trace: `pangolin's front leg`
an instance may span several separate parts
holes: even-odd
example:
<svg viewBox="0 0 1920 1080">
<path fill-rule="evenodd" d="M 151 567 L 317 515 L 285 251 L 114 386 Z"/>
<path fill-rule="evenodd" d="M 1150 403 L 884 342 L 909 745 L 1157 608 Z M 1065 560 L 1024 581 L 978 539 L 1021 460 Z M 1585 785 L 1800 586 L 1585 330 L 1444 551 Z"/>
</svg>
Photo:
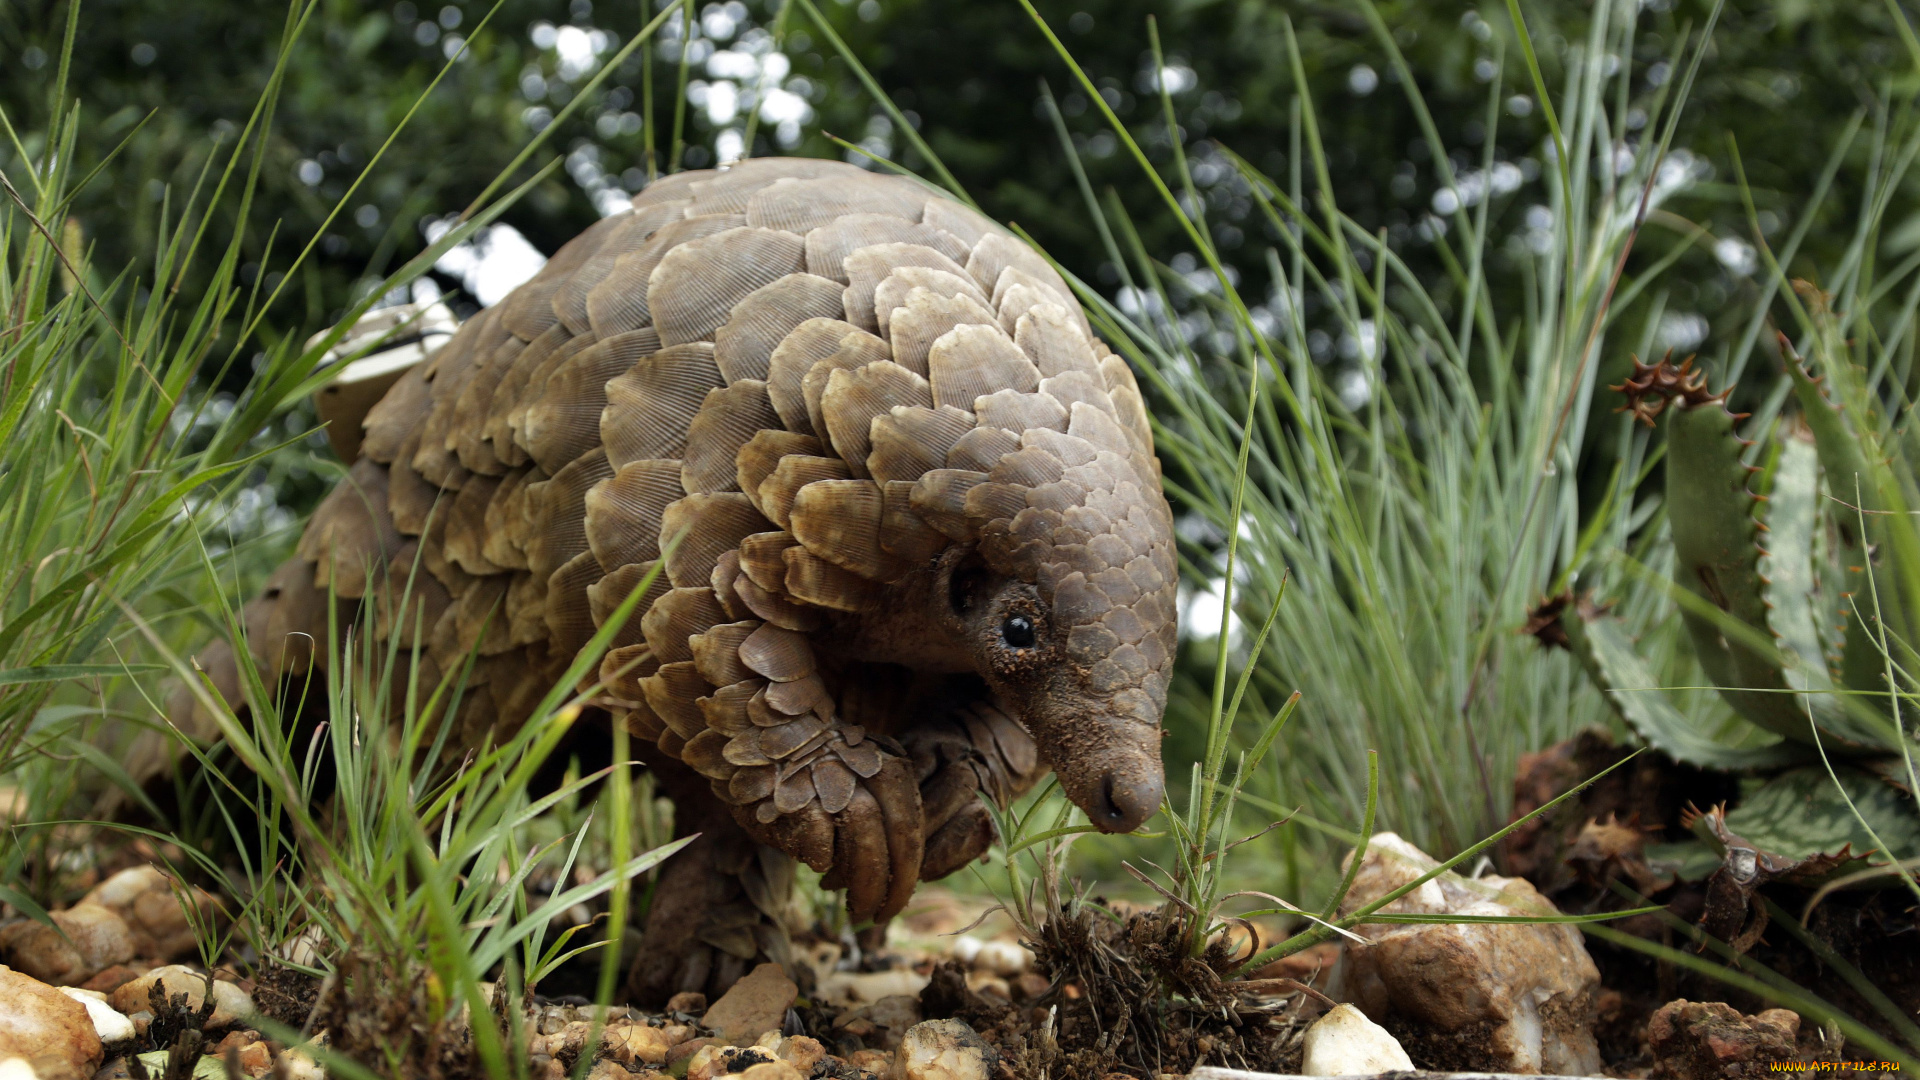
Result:
<svg viewBox="0 0 1920 1080">
<path fill-rule="evenodd" d="M 942 878 L 985 854 L 995 838 L 992 818 L 979 797 L 984 794 L 1002 809 L 1029 790 L 1045 770 L 1032 737 L 976 684 L 975 693 L 960 687 L 917 722 L 902 738 L 913 759 L 923 810 L 925 849 L 921 871 L 922 881 Z"/>
</svg>

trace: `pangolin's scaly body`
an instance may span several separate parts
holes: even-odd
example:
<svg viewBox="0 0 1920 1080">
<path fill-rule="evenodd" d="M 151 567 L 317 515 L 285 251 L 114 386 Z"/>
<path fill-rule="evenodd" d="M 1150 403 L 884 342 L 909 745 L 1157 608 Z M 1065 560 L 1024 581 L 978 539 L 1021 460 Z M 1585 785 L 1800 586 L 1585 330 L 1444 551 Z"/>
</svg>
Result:
<svg viewBox="0 0 1920 1080">
<path fill-rule="evenodd" d="M 1146 412 L 1129 367 L 1093 336 L 1069 288 L 1042 257 L 983 216 L 914 182 L 820 160 L 766 159 L 665 177 L 561 249 L 530 282 L 468 322 L 441 351 L 406 375 L 366 418 L 362 453 L 248 614 L 251 648 L 265 669 L 285 677 L 327 661 L 285 635 L 326 640 L 326 592 L 354 601 L 374 635 L 420 649 L 440 673 L 479 655 L 449 746 L 476 746 L 487 730 L 519 724 L 605 619 L 657 565 L 660 571 L 604 658 L 599 704 L 659 750 L 650 756 L 681 800 L 682 827 L 709 830 L 656 907 L 635 988 L 646 995 L 724 982 L 758 954 L 779 953 L 764 918 L 790 865 L 738 832 L 827 872 L 859 919 L 897 913 L 917 881 L 947 873 L 982 853 L 992 832 L 977 791 L 1005 802 L 1050 765 L 1098 826 L 1131 830 L 1159 803 L 1158 735 L 1174 645 L 1176 559 Z M 704 953 L 668 947 L 661 922 L 703 919 Z"/>
</svg>

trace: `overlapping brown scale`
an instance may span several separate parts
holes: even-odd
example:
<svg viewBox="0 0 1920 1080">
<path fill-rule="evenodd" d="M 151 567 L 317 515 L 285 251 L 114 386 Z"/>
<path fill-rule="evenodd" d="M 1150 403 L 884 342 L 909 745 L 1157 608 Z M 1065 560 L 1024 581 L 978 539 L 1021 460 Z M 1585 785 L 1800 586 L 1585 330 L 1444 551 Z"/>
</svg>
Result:
<svg viewBox="0 0 1920 1080">
<path fill-rule="evenodd" d="M 782 179 L 756 192 L 745 207 L 749 225 L 803 234 L 853 212 L 883 214 L 918 223 L 926 197 L 925 191 L 912 181 L 864 174 L 859 176 L 838 175 L 812 179 Z"/>
<path fill-rule="evenodd" d="M 719 174 L 717 170 L 704 169 L 685 171 L 657 176 L 632 197 L 632 205 L 637 211 L 663 202 L 689 200 L 692 196 L 691 184 L 714 178 Z"/>
<path fill-rule="evenodd" d="M 980 425 L 1020 432 L 1035 428 L 1045 428 L 1064 431 L 1068 420 L 1068 408 L 1044 391 L 1025 393 L 1011 389 L 1005 389 L 977 398 L 974 404 Z"/>
<path fill-rule="evenodd" d="M 809 272 L 832 279 L 843 285 L 849 284 L 844 260 L 853 251 L 876 244 L 901 243 L 931 248 L 959 263 L 970 253 L 970 245 L 939 229 L 888 214 L 856 212 L 841 216 L 808 232 L 806 236 L 806 263 Z"/>
<path fill-rule="evenodd" d="M 809 429 L 817 435 L 828 434 L 823 408 L 823 399 L 827 385 L 835 372 L 856 370 L 872 364 L 888 361 L 888 352 L 879 339 L 857 331 L 843 340 L 840 349 L 815 363 L 801 380 L 801 392 L 806 405 Z"/>
<path fill-rule="evenodd" d="M 806 678 L 815 674 L 817 663 L 810 640 L 806 635 L 770 625 L 763 625 L 752 632 L 737 646 L 740 662 L 757 674 L 775 682 L 786 682 Z"/>
<path fill-rule="evenodd" d="M 971 411 L 977 398 L 1008 387 L 1024 394 L 1037 391 L 1040 376 L 1036 367 L 997 326 L 957 325 L 934 341 L 928 357 L 929 377 L 935 402 Z"/>
<path fill-rule="evenodd" d="M 428 517 L 433 511 L 441 494 L 440 489 L 428 482 L 407 463 L 411 456 L 407 451 L 409 445 L 417 445 L 418 433 L 415 438 L 402 446 L 401 452 L 388 471 L 389 480 L 387 502 L 388 511 L 397 529 L 404 535 L 416 536 L 425 531 Z"/>
<path fill-rule="evenodd" d="M 650 648 L 642 642 L 612 646 L 602 658 L 599 673 L 608 694 L 625 702 L 631 711 L 643 714 L 638 721 L 646 730 L 636 730 L 631 715 L 628 730 L 651 740 L 659 734 L 660 726 L 658 719 L 644 703 L 644 694 L 639 685 L 639 680 L 656 672 L 660 664 L 652 656 Z"/>
<path fill-rule="evenodd" d="M 782 179 L 809 179 L 821 177 L 865 178 L 865 172 L 847 163 L 824 159 L 798 158 L 748 158 L 722 170 L 717 170 L 709 178 L 689 184 L 687 190 L 694 201 L 690 213 L 743 212 L 755 193 Z"/>
<path fill-rule="evenodd" d="M 486 421 L 492 409 L 492 402 L 501 382 L 512 369 L 520 354 L 528 347 L 528 342 L 510 336 L 497 346 L 485 365 L 466 383 L 457 400 L 454 411 L 453 448 L 456 458 L 464 468 L 475 474 L 497 476 L 504 473 L 507 466 L 496 454 L 485 433 Z"/>
<path fill-rule="evenodd" d="M 811 632 L 819 629 L 825 624 L 824 613 L 816 608 L 798 603 L 779 593 L 761 587 L 742 571 L 730 584 L 734 595 L 747 612 L 763 621 L 787 629 L 803 632 Z M 780 572 L 784 577 L 784 562 L 779 562 Z"/>
<path fill-rule="evenodd" d="M 990 234 L 1006 236 L 1004 228 L 984 215 L 949 198 L 935 197 L 928 200 L 923 210 L 922 221 L 926 226 L 939 229 L 955 237 L 970 250 L 984 237 Z"/>
<path fill-rule="evenodd" d="M 770 764 L 757 767 L 743 767 L 737 770 L 729 782 L 729 799 L 736 806 L 748 805 L 766 799 L 772 794 L 777 781 L 777 769 Z"/>
<path fill-rule="evenodd" d="M 523 447 L 514 444 L 510 420 L 513 411 L 529 399 L 528 384 L 535 371 L 542 369 L 556 352 L 572 339 L 564 327 L 556 325 L 512 356 L 500 377 L 489 404 L 481 436 L 489 445 L 496 459 L 511 468 L 526 464 L 529 459 Z"/>
<path fill-rule="evenodd" d="M 986 472 L 963 469 L 939 469 L 930 471 L 915 481 L 910 497 L 910 506 L 929 524 L 950 538 L 964 542 L 974 539 L 974 529 L 965 512 L 967 493 L 975 486 L 986 481 Z"/>
<path fill-rule="evenodd" d="M 967 272 L 997 299 L 1003 273 L 1009 269 L 1016 269 L 1026 276 L 1008 279 L 1008 285 L 1021 281 L 1038 282 L 1060 297 L 1064 303 L 1072 306 L 1069 313 L 1090 337 L 1091 332 L 1073 299 L 1074 295 L 1054 268 L 1044 258 L 1023 242 L 1011 236 L 998 233 L 987 233 L 975 244 L 966 264 Z"/>
<path fill-rule="evenodd" d="M 1055 273 L 1040 276 L 1024 265 L 1009 265 L 1000 271 L 991 290 L 991 302 L 1010 334 L 1019 316 L 1037 304 L 1051 303 L 1067 310 L 1078 308 L 1072 293 L 1065 288 L 1064 281 Z M 1025 289 L 1025 294 L 1016 298 L 1015 291 Z"/>
<path fill-rule="evenodd" d="M 588 545 L 605 571 L 611 572 L 629 564 L 648 562 L 658 558 L 661 520 L 666 507 L 686 494 L 680 483 L 680 462 L 670 459 L 645 459 L 628 463 L 586 493 L 584 527 Z"/>
<path fill-rule="evenodd" d="M 626 600 L 645 583 L 645 592 L 635 604 L 626 622 L 613 638 L 614 648 L 643 643 L 642 620 L 655 602 L 666 594 L 672 587 L 663 572 L 655 575 L 649 583 L 646 576 L 658 566 L 656 560 L 625 565 L 608 573 L 588 589 L 589 604 L 596 628 L 604 626 Z"/>
<path fill-rule="evenodd" d="M 798 542 L 786 531 L 779 530 L 753 534 L 743 538 L 737 548 L 743 574 L 753 583 L 770 592 L 781 592 L 787 568 L 782 555 L 787 548 L 795 546 Z"/>
<path fill-rule="evenodd" d="M 843 312 L 841 287 L 832 280 L 809 273 L 791 273 L 753 291 L 735 305 L 724 324 L 715 333 L 715 361 L 729 383 L 744 379 L 767 380 L 774 349 L 799 325 L 813 318 L 839 319 Z"/>
<path fill-rule="evenodd" d="M 860 612 L 875 610 L 885 602 L 885 587 L 820 558 L 801 546 L 794 546 L 781 553 L 787 569 L 783 590 L 788 595 L 812 605 L 839 611 Z"/>
<path fill-rule="evenodd" d="M 250 612 L 247 622 L 249 648 L 275 676 L 304 673 L 317 660 L 321 670 L 327 666 L 328 619 L 329 601 L 324 589 L 315 586 L 313 567 L 298 558 L 285 561 L 269 578 L 261 596 L 265 603 L 264 634 L 257 633 Z"/>
<path fill-rule="evenodd" d="M 740 568 L 737 549 L 721 553 L 709 578 L 709 583 L 718 601 L 731 619 L 739 621 L 758 617 L 740 601 L 733 584 L 744 576 Z"/>
<path fill-rule="evenodd" d="M 878 481 L 915 479 L 930 469 L 944 467 L 950 449 L 964 434 L 975 427 L 976 417 L 970 412 L 950 406 L 895 408 L 886 415 L 875 418 L 870 427 L 872 447 L 866 459 L 871 475 Z"/>
<path fill-rule="evenodd" d="M 812 766 L 812 780 L 823 810 L 830 814 L 837 814 L 843 811 L 851 801 L 858 779 L 851 769 L 835 757 L 824 757 Z"/>
<path fill-rule="evenodd" d="M 409 437 L 417 433 L 432 405 L 430 387 L 425 378 L 425 364 L 416 364 L 369 410 L 362 424 L 364 434 L 360 449 L 360 456 L 382 464 L 392 463 Z"/>
<path fill-rule="evenodd" d="M 456 595 L 463 590 L 473 577 L 447 559 L 445 553 L 445 535 L 448 521 L 446 507 L 455 497 L 454 493 L 445 493 L 439 507 L 429 517 L 426 530 L 420 536 L 422 551 L 421 564 Z"/>
<path fill-rule="evenodd" d="M 802 486 L 822 480 L 848 479 L 853 476 L 847 462 L 837 457 L 794 455 L 783 457 L 776 468 L 759 486 L 758 506 L 767 518 L 784 528 L 788 528 L 789 516 L 795 495 Z"/>
<path fill-rule="evenodd" d="M 586 299 L 588 325 L 596 335 L 605 338 L 651 325 L 649 282 L 653 272 L 667 253 L 680 245 L 743 226 L 745 217 L 737 212 L 692 216 L 665 224 L 637 250 L 618 257 L 606 276 L 589 290 Z"/>
<path fill-rule="evenodd" d="M 985 309 L 989 307 L 987 297 L 967 275 L 923 266 L 896 267 L 875 289 L 874 298 L 875 313 L 881 336 L 890 337 L 892 313 L 907 304 L 911 292 L 917 288 L 924 288 L 936 295 L 948 298 L 967 296 Z"/>
<path fill-rule="evenodd" d="M 782 725 L 757 731 L 755 737 L 761 752 L 770 758 L 777 760 L 792 756 L 826 732 L 826 724 L 817 717 L 806 715 L 797 717 Z M 813 797 L 810 783 L 806 799 L 782 809 L 782 813 L 791 813 Z M 796 770 L 795 775 L 804 775 L 808 770 Z"/>
<path fill-rule="evenodd" d="M 1059 459 L 1037 447 L 1027 446 L 1001 457 L 989 471 L 989 478 L 992 482 L 1030 488 L 1052 483 L 1061 479 L 1066 467 Z"/>
<path fill-rule="evenodd" d="M 703 776 L 722 782 L 728 781 L 736 768 L 722 756 L 728 738 L 717 731 L 706 730 L 689 740 L 681 755 L 683 761 Z M 749 933 L 738 927 L 714 927 L 703 924 L 701 934 L 703 940 L 720 943 L 727 952 L 738 956 L 742 951 L 749 959 L 757 950 Z"/>
<path fill-rule="evenodd" d="M 591 323 L 587 308 L 587 298 L 592 289 L 609 276 L 618 258 L 640 249 L 660 228 L 683 218 L 689 199 L 662 199 L 635 211 L 618 217 L 619 224 L 595 253 L 570 275 L 554 296 L 552 303 L 560 323 L 576 336 L 590 332 Z"/>
<path fill-rule="evenodd" d="M 875 418 L 889 416 L 894 408 L 932 408 L 933 400 L 929 384 L 920 375 L 889 361 L 880 361 L 857 368 L 831 371 L 821 397 L 820 410 L 833 451 L 846 461 L 854 477 L 861 478 L 868 476 L 867 458 L 872 448 L 870 428 Z"/>
<path fill-rule="evenodd" d="M 920 287 L 909 292 L 905 306 L 895 309 L 890 327 L 890 342 L 897 362 L 923 375 L 931 375 L 931 355 L 936 345 L 944 335 L 963 325 L 993 329 L 998 338 L 997 323 L 990 309 L 966 295 L 947 297 Z M 960 408 L 971 409 L 971 401 L 950 400 L 946 402 Z M 1017 349 L 1008 340 L 1005 350 L 1017 353 Z"/>
<path fill-rule="evenodd" d="M 605 575 L 590 551 L 583 551 L 555 570 L 548 580 L 548 594 L 543 614 L 549 632 L 551 647 L 556 655 L 572 656 L 587 644 L 597 630 L 597 624 L 593 616 L 589 589 Z"/>
<path fill-rule="evenodd" d="M 687 428 L 703 403 L 708 391 L 725 384 L 713 359 L 713 346 L 705 341 L 667 347 L 606 385 L 607 403 L 601 419 L 601 435 L 608 457 L 617 467 L 636 460 L 681 457 L 685 449 Z"/>
<path fill-rule="evenodd" d="M 587 492 L 599 483 L 615 475 L 603 452 L 597 449 L 580 457 L 546 481 L 528 485 L 530 531 L 526 547 L 529 569 L 536 577 L 546 578 L 567 562 L 589 551 L 585 526 Z"/>
<path fill-rule="evenodd" d="M 709 391 L 700 410 L 689 424 L 683 462 L 682 483 L 688 492 L 717 492 L 738 488 L 738 453 L 758 432 L 779 426 L 780 422 L 769 400 L 764 382 L 754 379 L 744 379 Z"/>
<path fill-rule="evenodd" d="M 544 396 L 547 385 L 555 373 L 567 367 L 577 358 L 598 346 L 599 339 L 589 335 L 570 338 L 553 351 L 529 373 L 525 387 L 507 413 L 508 428 L 517 446 L 531 452 L 527 431 L 527 414 Z"/>
<path fill-rule="evenodd" d="M 1098 447 L 1112 451 L 1124 457 L 1132 454 L 1135 449 L 1133 438 L 1112 414 L 1083 403 L 1077 403 L 1071 408 L 1068 434 L 1088 441 Z"/>
<path fill-rule="evenodd" d="M 1080 372 L 1096 379 L 1100 378 L 1098 364 L 1089 341 L 1077 323 L 1058 305 L 1042 304 L 1029 309 L 1017 319 L 1013 333 L 1016 344 L 1033 361 L 1044 378 L 1072 372 Z"/>
<path fill-rule="evenodd" d="M 673 587 L 653 602 L 640 621 L 642 634 L 655 655 L 663 664 L 693 659 L 689 639 L 728 619 L 709 587 Z"/>
<path fill-rule="evenodd" d="M 808 415 L 802 385 L 804 378 L 815 363 L 837 353 L 848 336 L 861 333 L 855 326 L 837 319 L 813 318 L 801 323 L 775 346 L 770 358 L 767 380 L 770 399 L 784 426 L 795 432 L 817 434 Z"/>
<path fill-rule="evenodd" d="M 1070 371 L 1062 374 L 1043 379 L 1040 384 L 1040 392 L 1054 399 L 1064 408 L 1070 411 L 1074 404 L 1083 402 L 1089 405 L 1113 413 L 1114 407 L 1113 402 L 1102 380 L 1096 375 L 1090 375 L 1081 371 Z"/>
<path fill-rule="evenodd" d="M 453 452 L 457 441 L 457 407 L 466 385 L 472 380 L 495 351 L 511 337 L 496 309 L 490 309 L 463 325 L 429 362 L 428 383 L 432 406 L 420 428 L 421 441 L 411 460 L 412 466 L 435 485 L 445 488 L 459 488 L 468 474 Z"/>
<path fill-rule="evenodd" d="M 429 631 L 451 604 L 452 599 L 445 586 L 418 565 L 419 548 L 417 542 L 409 542 L 396 552 L 387 573 L 377 576 L 371 596 L 375 639 L 382 641 L 397 637 L 401 648 L 424 647 Z"/>
<path fill-rule="evenodd" d="M 697 701 L 708 727 L 729 736 L 742 734 L 752 729 L 752 724 L 748 717 L 748 701 L 769 684 L 765 681 L 749 674 L 741 678 L 718 684 L 713 693 Z M 737 642 L 734 647 L 737 662 Z"/>
<path fill-rule="evenodd" d="M 505 327 L 521 339 L 531 341 L 559 322 L 551 301 L 562 284 L 600 249 L 603 244 L 627 224 L 625 215 L 598 220 L 557 251 L 534 277 L 514 291 L 498 305 Z"/>
<path fill-rule="evenodd" d="M 506 607 L 510 641 L 515 646 L 544 645 L 548 633 L 545 623 L 544 614 L 548 583 L 548 577 L 537 577 L 525 570 L 513 574 L 508 590 Z"/>
<path fill-rule="evenodd" d="M 762 513 L 766 513 L 759 500 L 759 486 L 777 467 L 781 459 L 790 454 L 819 457 L 823 452 L 822 443 L 813 436 L 767 427 L 756 433 L 740 447 L 735 456 L 735 486 L 744 492 Z"/>
<path fill-rule="evenodd" d="M 855 250 L 846 256 L 843 263 L 849 283 L 843 295 L 847 321 L 870 332 L 878 331 L 879 326 L 875 303 L 875 293 L 878 286 L 901 266 L 927 267 L 965 277 L 966 273 L 960 264 L 934 248 L 919 245 L 893 242 L 873 245 Z"/>
<path fill-rule="evenodd" d="M 502 478 L 488 501 L 483 515 L 482 556 L 489 562 L 504 569 L 527 569 L 525 550 L 513 541 L 513 519 L 525 506 L 523 489 L 527 484 L 546 480 L 546 473 L 529 466 L 511 470 Z"/>
<path fill-rule="evenodd" d="M 668 576 L 676 586 L 706 585 L 720 553 L 738 548 L 741 538 L 768 528 L 769 523 L 743 494 L 736 492 L 691 494 L 669 505 L 663 513 L 660 535 Z"/>
<path fill-rule="evenodd" d="M 484 554 L 486 509 L 504 478 L 476 474 L 437 512 L 446 518 L 442 550 L 444 557 L 471 575 L 495 574 L 505 569 L 487 559 Z"/>
<path fill-rule="evenodd" d="M 1127 431 L 1134 450 L 1146 457 L 1152 456 L 1151 427 L 1139 389 L 1130 368 L 1123 359 L 1115 355 L 1108 355 L 1101 360 L 1101 372 L 1114 406 L 1112 413 Z"/>
<path fill-rule="evenodd" d="M 711 692 L 712 687 L 701 678 L 690 660 L 663 663 L 654 674 L 638 680 L 647 704 L 673 734 L 684 740 L 694 738 L 704 729 L 704 720 L 696 701 Z M 669 745 L 664 739 L 660 745 L 666 750 Z"/>
<path fill-rule="evenodd" d="M 367 574 L 383 570 L 403 541 L 387 509 L 388 491 L 388 468 L 369 457 L 361 457 L 315 511 L 296 548 L 299 557 L 315 564 L 315 586 L 344 597 L 357 598 L 365 595 Z"/>
<path fill-rule="evenodd" d="M 802 271 L 804 240 L 794 234 L 770 229 L 743 227 L 687 243 L 668 251 L 649 277 L 648 305 L 664 346 L 711 339 L 715 332 L 726 323 L 735 305 L 758 289 L 782 277 Z"/>
<path fill-rule="evenodd" d="M 1012 432 L 999 428 L 978 427 L 962 435 L 949 452 L 947 464 L 948 468 L 989 471 L 1001 457 L 1020 448 L 1020 437 Z"/>
<path fill-rule="evenodd" d="M 914 480 L 898 479 L 882 483 L 883 506 L 879 540 L 882 549 L 908 565 L 923 564 L 948 546 L 949 537 L 935 528 L 913 508 L 911 500 Z"/>
<path fill-rule="evenodd" d="M 565 465 L 600 443 L 600 419 L 606 404 L 606 383 L 623 374 L 657 350 L 657 338 L 652 332 L 643 330 L 600 341 L 558 362 L 546 381 L 538 399 L 528 406 L 520 423 L 522 443 L 536 462 L 549 473 L 556 473 Z"/>
<path fill-rule="evenodd" d="M 758 619 L 717 624 L 706 631 L 689 639 L 688 644 L 696 669 L 706 681 L 718 687 L 725 687 L 754 677 L 755 673 L 741 661 L 738 650 L 741 644 L 763 625 Z"/>
<path fill-rule="evenodd" d="M 880 538 L 885 500 L 879 486 L 870 480 L 819 481 L 801 488 L 792 507 L 790 527 L 796 539 L 815 554 L 847 570 L 874 581 L 891 581 L 907 568 L 882 548 Z"/>
<path fill-rule="evenodd" d="M 506 574 L 475 579 L 456 599 L 452 609 L 458 649 L 462 653 L 476 649 L 480 656 L 494 656 L 512 648 L 505 603 L 511 580 Z"/>
<path fill-rule="evenodd" d="M 831 716 L 834 709 L 833 700 L 824 682 L 815 674 L 803 678 L 768 684 L 761 699 L 770 711 L 788 717 L 817 712 L 820 716 Z"/>
</svg>

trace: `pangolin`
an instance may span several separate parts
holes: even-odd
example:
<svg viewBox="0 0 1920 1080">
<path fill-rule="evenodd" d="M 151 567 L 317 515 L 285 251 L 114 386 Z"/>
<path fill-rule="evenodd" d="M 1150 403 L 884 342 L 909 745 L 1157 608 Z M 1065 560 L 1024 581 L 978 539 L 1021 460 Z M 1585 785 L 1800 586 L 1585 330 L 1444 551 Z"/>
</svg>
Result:
<svg viewBox="0 0 1920 1080">
<path fill-rule="evenodd" d="M 883 920 L 900 911 L 915 887 L 980 857 L 994 836 L 981 792 L 1005 805 L 1050 766 L 1072 800 L 1104 831 L 1134 830 L 1161 802 L 1160 728 L 1175 643 L 1176 551 L 1144 401 L 1127 364 L 1094 336 L 1073 294 L 1045 258 L 981 214 L 916 182 L 830 161 L 775 158 L 665 176 L 566 245 L 526 284 L 464 324 L 442 349 L 406 374 L 365 417 L 361 453 L 245 616 L 249 650 L 265 672 L 286 679 L 326 663 L 328 597 L 375 637 L 421 651 L 430 679 L 478 656 L 448 744 L 461 749 L 520 725 L 613 610 L 648 583 L 602 661 L 596 705 L 654 747 L 641 754 L 676 802 L 677 830 L 703 836 L 664 869 L 629 987 L 642 1000 L 727 985 L 759 958 L 786 959 L 777 915 L 797 858 L 843 889 L 853 920 Z M 214 647 L 200 661 L 237 702 L 232 656 Z"/>
</svg>

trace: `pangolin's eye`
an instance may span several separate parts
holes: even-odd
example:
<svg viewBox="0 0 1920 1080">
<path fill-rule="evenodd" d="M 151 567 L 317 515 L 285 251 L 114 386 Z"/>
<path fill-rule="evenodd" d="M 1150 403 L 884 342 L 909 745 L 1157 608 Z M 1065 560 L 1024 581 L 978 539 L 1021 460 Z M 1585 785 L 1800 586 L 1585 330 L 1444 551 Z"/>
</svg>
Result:
<svg viewBox="0 0 1920 1080">
<path fill-rule="evenodd" d="M 1003 640 L 1008 646 L 1019 649 L 1030 648 L 1036 643 L 1035 628 L 1031 620 L 1024 616 L 1014 615 L 1005 620 L 1001 628 Z"/>
</svg>

